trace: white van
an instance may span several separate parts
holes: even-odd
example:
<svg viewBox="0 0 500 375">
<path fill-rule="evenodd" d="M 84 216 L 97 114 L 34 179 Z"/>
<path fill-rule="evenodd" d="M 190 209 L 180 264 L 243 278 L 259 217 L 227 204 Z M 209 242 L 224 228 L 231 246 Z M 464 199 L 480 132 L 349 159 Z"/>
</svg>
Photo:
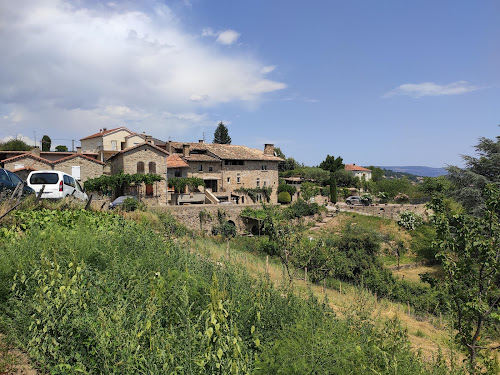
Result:
<svg viewBox="0 0 500 375">
<path fill-rule="evenodd" d="M 46 170 L 42 171 L 33 171 L 28 175 L 27 182 L 28 186 L 31 187 L 37 195 L 45 185 L 41 198 L 58 199 L 68 196 L 73 196 L 76 198 L 83 200 L 87 200 L 88 196 L 83 190 L 78 181 L 66 173 L 59 171 Z"/>
</svg>

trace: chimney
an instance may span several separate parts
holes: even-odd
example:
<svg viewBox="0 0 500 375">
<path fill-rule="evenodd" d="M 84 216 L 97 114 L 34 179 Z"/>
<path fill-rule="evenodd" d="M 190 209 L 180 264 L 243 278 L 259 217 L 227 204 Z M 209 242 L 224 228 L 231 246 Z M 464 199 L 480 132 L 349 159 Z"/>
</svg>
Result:
<svg viewBox="0 0 500 375">
<path fill-rule="evenodd" d="M 151 135 L 145 135 L 145 141 L 149 143 L 153 143 L 153 140 Z"/>
<path fill-rule="evenodd" d="M 103 129 L 103 132 L 106 132 L 107 130 L 107 128 L 105 126 Z"/>
<path fill-rule="evenodd" d="M 188 144 L 183 144 L 183 155 L 184 157 L 188 157 L 189 155 L 189 151 L 190 145 Z"/>
<path fill-rule="evenodd" d="M 82 151 L 81 147 L 76 147 L 76 152 L 77 154 L 81 154 L 82 152 Z"/>
<path fill-rule="evenodd" d="M 264 154 L 274 156 L 274 144 L 265 144 L 264 150 Z"/>
<path fill-rule="evenodd" d="M 172 141 L 168 140 L 170 141 L 166 142 L 165 147 L 166 151 L 170 154 L 172 153 L 172 144 L 171 146 Z"/>
<path fill-rule="evenodd" d="M 204 144 L 206 142 L 203 140 L 204 139 L 200 140 L 199 141 L 200 144 Z"/>
<path fill-rule="evenodd" d="M 38 147 L 33 147 L 35 148 L 31 149 L 31 153 L 32 155 L 40 157 L 40 148 Z"/>
</svg>

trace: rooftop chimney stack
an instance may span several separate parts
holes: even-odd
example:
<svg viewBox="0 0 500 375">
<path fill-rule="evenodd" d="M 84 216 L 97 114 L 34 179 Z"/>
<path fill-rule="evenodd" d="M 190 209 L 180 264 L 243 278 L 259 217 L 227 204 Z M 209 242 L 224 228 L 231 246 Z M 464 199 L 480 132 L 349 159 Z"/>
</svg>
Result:
<svg viewBox="0 0 500 375">
<path fill-rule="evenodd" d="M 81 154 L 82 152 L 82 151 L 81 147 L 76 147 L 76 152 L 77 154 Z"/>
<path fill-rule="evenodd" d="M 32 155 L 40 157 L 40 148 L 38 147 L 33 147 L 35 148 L 31 149 L 31 153 Z"/>
<path fill-rule="evenodd" d="M 203 140 L 204 139 L 200 140 L 199 141 L 200 144 L 204 144 L 206 142 Z"/>
<path fill-rule="evenodd" d="M 190 145 L 188 144 L 183 144 L 183 157 L 189 157 L 189 151 Z"/>
<path fill-rule="evenodd" d="M 274 144 L 265 144 L 264 150 L 264 154 L 274 156 Z"/>
</svg>

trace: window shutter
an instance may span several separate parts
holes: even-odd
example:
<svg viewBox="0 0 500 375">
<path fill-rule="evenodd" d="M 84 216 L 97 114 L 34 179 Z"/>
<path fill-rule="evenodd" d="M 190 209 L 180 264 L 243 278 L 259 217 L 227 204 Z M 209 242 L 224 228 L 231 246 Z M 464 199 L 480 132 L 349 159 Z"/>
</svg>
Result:
<svg viewBox="0 0 500 375">
<path fill-rule="evenodd" d="M 72 166 L 72 170 L 71 174 L 74 179 L 79 180 L 81 179 L 80 168 L 80 166 Z"/>
</svg>

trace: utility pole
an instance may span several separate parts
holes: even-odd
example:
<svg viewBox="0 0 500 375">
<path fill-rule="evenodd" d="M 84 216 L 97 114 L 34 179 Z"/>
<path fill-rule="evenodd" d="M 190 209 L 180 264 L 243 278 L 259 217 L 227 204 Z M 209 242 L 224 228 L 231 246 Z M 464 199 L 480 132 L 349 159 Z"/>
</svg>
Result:
<svg viewBox="0 0 500 375">
<path fill-rule="evenodd" d="M 74 152 L 74 144 L 75 140 L 73 138 L 72 140 L 72 152 Z"/>
<path fill-rule="evenodd" d="M 36 147 L 36 131 L 34 131 L 34 147 Z"/>
</svg>

